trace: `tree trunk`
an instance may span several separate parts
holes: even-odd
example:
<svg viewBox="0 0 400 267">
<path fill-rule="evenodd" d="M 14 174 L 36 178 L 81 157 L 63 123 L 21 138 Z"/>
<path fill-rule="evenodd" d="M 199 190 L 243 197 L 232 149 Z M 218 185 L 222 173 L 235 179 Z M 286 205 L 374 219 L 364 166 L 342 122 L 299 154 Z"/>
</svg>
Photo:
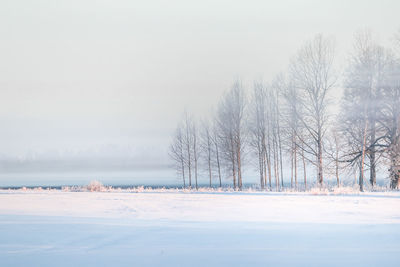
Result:
<svg viewBox="0 0 400 267">
<path fill-rule="evenodd" d="M 390 161 L 389 176 L 390 174 L 390 187 L 393 189 L 399 189 L 400 187 L 400 134 L 399 136 L 395 136 L 389 149 Z M 399 120 L 400 122 L 400 117 Z"/>
<path fill-rule="evenodd" d="M 336 150 L 336 168 L 335 172 L 337 181 L 337 186 L 340 187 L 339 172 L 339 161 L 337 149 Z"/>
<path fill-rule="evenodd" d="M 282 156 L 282 150 L 281 141 L 280 128 L 280 124 L 279 119 L 280 121 L 279 108 L 279 100 L 278 93 L 276 93 L 276 106 L 275 104 L 276 112 L 276 117 L 277 131 L 277 135 L 278 141 L 277 139 L 278 144 L 277 151 L 278 149 L 279 163 L 281 174 L 281 187 L 283 188 L 284 185 L 283 180 L 283 175 Z M 279 174 L 279 169 L 278 172 Z"/>
<path fill-rule="evenodd" d="M 182 174 L 183 184 L 183 188 L 187 187 L 186 186 L 185 177 L 185 171 L 183 157 L 181 159 L 181 168 Z"/>
<path fill-rule="evenodd" d="M 267 156 L 266 151 L 265 149 L 263 155 L 263 159 L 264 175 L 264 184 L 266 188 L 267 186 L 268 180 L 267 175 L 268 177 L 267 170 Z"/>
<path fill-rule="evenodd" d="M 241 156 L 240 147 L 240 143 L 238 144 L 237 153 L 237 162 L 238 182 L 239 190 L 242 190 L 242 181 L 241 164 Z"/>
<path fill-rule="evenodd" d="M 232 172 L 233 178 L 233 186 L 235 190 L 236 188 L 236 168 L 234 158 L 232 162 L 233 166 L 232 164 L 232 168 L 233 174 Z"/>
<path fill-rule="evenodd" d="M 212 177 L 211 162 L 211 147 L 209 142 L 208 144 L 208 161 L 209 177 L 209 183 L 211 189 L 212 186 Z"/>
<path fill-rule="evenodd" d="M 371 151 L 370 156 L 370 182 L 372 187 L 376 186 L 376 153 L 375 151 Z M 376 150 L 372 148 L 371 148 L 371 150 Z"/>
<path fill-rule="evenodd" d="M 271 149 L 269 144 L 268 147 L 269 152 L 267 156 L 268 172 L 269 178 L 268 176 L 269 182 L 269 186 L 271 191 L 272 189 L 272 174 L 271 153 Z"/>
<path fill-rule="evenodd" d="M 364 171 L 365 149 L 366 151 L 366 138 L 367 134 L 368 120 L 365 120 L 365 125 L 363 135 L 362 152 L 361 159 L 360 174 L 359 181 L 360 191 L 363 192 Z"/>
<path fill-rule="evenodd" d="M 304 154 L 304 152 L 302 149 L 302 154 L 303 168 L 304 180 L 305 190 L 307 190 L 307 179 L 306 166 Z"/>
<path fill-rule="evenodd" d="M 191 156 L 190 149 L 190 145 L 188 142 L 187 146 L 188 162 L 188 169 L 189 183 L 189 187 L 190 189 L 192 185 L 191 182 Z"/>
<path fill-rule="evenodd" d="M 198 165 L 198 160 L 197 149 L 196 138 L 194 138 L 194 152 L 193 150 L 194 154 L 195 174 L 195 178 L 196 190 L 198 190 L 198 167 L 197 169 Z"/>
<path fill-rule="evenodd" d="M 372 187 L 374 187 L 376 184 L 376 153 L 375 148 L 376 147 L 372 146 L 369 153 L 370 163 L 370 182 Z M 371 126 L 370 124 L 371 130 L 371 143 L 375 142 L 376 136 L 375 116 L 374 115 L 376 114 L 373 114 L 371 118 Z"/>
<path fill-rule="evenodd" d="M 280 186 L 279 170 L 279 165 L 278 144 L 276 144 L 276 180 L 278 190 Z"/>
<path fill-rule="evenodd" d="M 280 163 L 281 179 L 281 185 L 282 189 L 284 187 L 283 172 L 283 167 L 282 152 L 282 148 L 281 139 L 280 130 L 279 119 L 278 122 L 278 134 L 279 150 Z"/>
<path fill-rule="evenodd" d="M 273 152 L 274 168 L 274 172 L 276 188 L 277 192 L 279 189 L 279 184 L 278 173 L 277 175 L 278 171 L 277 160 L 277 156 L 276 152 L 277 152 L 275 136 L 274 135 L 273 142 Z"/>
<path fill-rule="evenodd" d="M 232 161 L 232 168 L 233 184 L 235 190 L 236 188 L 236 171 L 235 156 L 235 152 L 232 138 L 231 140 L 231 147 L 232 155 L 231 153 Z"/>
<path fill-rule="evenodd" d="M 319 136 L 318 139 L 318 182 L 320 186 L 321 188 L 323 184 L 323 172 L 322 151 L 322 141 L 321 134 L 319 131 L 318 136 Z"/>
<path fill-rule="evenodd" d="M 363 189 L 363 187 L 364 174 L 363 171 L 364 173 L 363 168 L 363 159 L 360 165 L 359 183 L 359 187 L 361 192 L 365 191 Z"/>
<path fill-rule="evenodd" d="M 294 168 L 294 157 L 293 144 L 293 140 L 292 138 L 292 142 L 291 157 L 291 188 L 293 188 L 293 184 Z"/>
<path fill-rule="evenodd" d="M 259 147 L 258 159 L 259 161 L 259 169 L 260 181 L 260 185 L 261 189 L 264 189 L 264 176 L 263 171 L 264 167 L 263 165 L 262 150 L 261 152 Z"/>
<path fill-rule="evenodd" d="M 298 188 L 297 172 L 297 147 L 295 142 L 294 158 L 294 164 L 295 180 L 295 187 L 297 191 Z"/>
<path fill-rule="evenodd" d="M 219 186 L 222 187 L 221 171 L 220 168 L 219 152 L 219 151 L 217 143 L 215 143 L 216 151 L 216 156 L 217 164 L 218 172 L 219 182 Z"/>
</svg>

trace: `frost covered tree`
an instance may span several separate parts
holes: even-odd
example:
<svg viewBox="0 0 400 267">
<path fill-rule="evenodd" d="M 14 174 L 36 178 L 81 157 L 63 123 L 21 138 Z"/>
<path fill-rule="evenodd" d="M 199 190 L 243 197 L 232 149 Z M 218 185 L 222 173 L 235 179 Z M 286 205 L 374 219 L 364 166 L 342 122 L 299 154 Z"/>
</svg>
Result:
<svg viewBox="0 0 400 267">
<path fill-rule="evenodd" d="M 219 182 L 219 186 L 222 187 L 222 178 L 221 167 L 222 169 L 221 162 L 221 147 L 222 142 L 220 141 L 220 137 L 218 132 L 218 128 L 216 119 L 213 119 L 211 129 L 211 139 L 215 155 L 213 163 L 214 167 L 215 166 L 217 173 Z"/>
<path fill-rule="evenodd" d="M 383 89 L 383 103 L 379 122 L 383 129 L 382 137 L 381 135 L 375 144 L 379 149 L 383 149 L 385 155 L 388 159 L 389 163 L 389 167 L 390 187 L 393 189 L 400 188 L 400 58 L 390 54 L 387 60 Z"/>
<path fill-rule="evenodd" d="M 285 80 L 282 76 L 281 81 L 281 93 L 283 97 L 282 120 L 284 124 L 285 131 L 285 145 L 286 149 L 289 154 L 290 162 L 290 171 L 291 189 L 295 185 L 296 189 L 298 185 L 297 174 L 297 168 L 298 156 L 299 154 L 303 155 L 302 150 L 301 142 L 303 139 L 301 135 L 300 121 L 299 118 L 302 114 L 301 113 L 301 101 L 299 93 L 299 89 L 293 84 L 292 80 Z M 304 179 L 305 187 L 307 182 L 306 177 L 306 173 L 304 170 Z"/>
<path fill-rule="evenodd" d="M 399 141 L 400 70 L 399 60 L 392 51 L 379 45 L 373 41 L 370 32 L 362 32 L 357 35 L 354 52 L 347 75 L 345 92 L 342 100 L 341 127 L 347 143 L 346 161 L 359 167 L 359 182 L 360 190 L 363 190 L 365 165 L 369 166 L 370 182 L 373 187 L 376 183 L 376 169 L 381 157 L 385 157 L 389 163 L 389 174 L 392 188 L 398 187 L 399 166 L 400 162 L 398 145 Z M 369 163 L 364 162 L 367 157 Z"/>
<path fill-rule="evenodd" d="M 253 91 L 248 111 L 249 112 L 248 121 L 249 143 L 254 155 L 256 155 L 257 168 L 259 173 L 260 185 L 264 189 L 268 182 L 270 189 L 272 186 L 272 167 L 274 174 L 274 178 L 277 188 L 279 188 L 279 170 L 282 174 L 282 155 L 280 129 L 280 122 L 277 98 L 278 94 L 273 92 L 272 87 L 267 87 L 260 82 L 254 82 Z M 280 176 L 283 180 L 283 175 Z"/>
<path fill-rule="evenodd" d="M 232 176 L 234 188 L 242 189 L 243 182 L 242 181 L 242 172 L 243 154 L 245 146 L 245 130 L 244 126 L 245 120 L 245 111 L 246 99 L 244 89 L 240 81 L 236 81 L 232 86 L 230 90 L 224 94 L 219 104 L 217 111 L 217 116 L 218 138 L 225 164 L 230 171 Z"/>
<path fill-rule="evenodd" d="M 359 167 L 359 182 L 360 190 L 363 190 L 364 176 L 364 164 L 368 139 L 374 142 L 376 133 L 376 112 L 379 108 L 373 100 L 374 100 L 379 90 L 378 60 L 380 47 L 372 42 L 371 35 L 367 32 L 357 34 L 353 55 L 350 61 L 350 65 L 346 75 L 345 86 L 345 91 L 342 103 L 342 124 L 344 132 L 347 137 L 347 148 L 351 149 L 347 154 L 351 157 L 347 161 L 352 162 L 356 162 Z M 371 151 L 371 166 L 370 170 L 372 183 L 374 186 L 375 158 L 375 151 Z"/>
<path fill-rule="evenodd" d="M 400 28 L 395 36 L 395 50 L 397 54 L 392 54 L 391 59 L 387 65 L 388 70 L 388 74 L 386 77 L 386 82 L 383 91 L 384 105 L 382 109 L 383 117 L 385 118 L 384 123 L 386 131 L 387 147 L 387 151 L 390 163 L 389 165 L 390 185 L 392 189 L 400 189 Z"/>
<path fill-rule="evenodd" d="M 267 91 L 268 107 L 268 140 L 270 163 L 273 170 L 276 188 L 277 190 L 284 185 L 283 179 L 282 154 L 281 124 L 280 100 L 279 97 L 280 86 L 274 81 L 271 86 Z"/>
<path fill-rule="evenodd" d="M 202 152 L 203 159 L 205 164 L 204 164 L 209 180 L 209 185 L 211 188 L 212 184 L 213 170 L 212 165 L 214 153 L 214 146 L 212 136 L 212 129 L 211 129 L 209 121 L 205 120 L 203 120 L 201 125 L 202 125 L 200 134 L 201 140 L 201 145 L 200 145 Z"/>
<path fill-rule="evenodd" d="M 189 112 L 185 111 L 182 125 L 183 129 L 184 137 L 183 137 L 185 149 L 185 156 L 186 160 L 185 161 L 188 171 L 189 184 L 189 188 L 191 188 L 192 184 L 192 178 L 193 158 L 192 152 L 193 148 L 193 141 L 192 128 L 193 130 L 192 123 L 193 125 L 192 117 L 187 113 Z"/>
<path fill-rule="evenodd" d="M 252 105 L 250 107 L 249 126 L 248 124 L 249 132 L 249 144 L 257 157 L 257 162 L 260 179 L 260 186 L 263 190 L 265 186 L 265 168 L 266 162 L 265 158 L 266 148 L 266 123 L 267 125 L 266 116 L 266 103 L 265 90 L 263 84 L 260 82 L 254 82 L 253 93 L 251 101 Z"/>
<path fill-rule="evenodd" d="M 170 158 L 174 161 L 175 165 L 182 176 L 183 186 L 186 187 L 186 174 L 188 177 L 188 185 L 190 189 L 192 185 L 192 177 L 193 171 L 195 175 L 196 189 L 197 187 L 197 175 L 198 153 L 197 134 L 195 124 L 192 116 L 185 110 L 181 122 L 179 122 L 169 149 L 169 154 Z"/>
<path fill-rule="evenodd" d="M 182 129 L 181 124 L 179 124 L 175 132 L 169 151 L 169 156 L 171 157 L 175 164 L 178 173 L 182 175 L 183 186 L 184 188 L 186 187 L 185 170 L 185 157 L 184 152 L 185 148 Z"/>
<path fill-rule="evenodd" d="M 345 81 L 345 91 L 342 103 L 342 126 L 348 142 L 348 162 L 357 162 L 359 168 L 359 182 L 360 190 L 363 190 L 365 166 L 365 159 L 369 158 L 370 181 L 371 185 L 375 187 L 376 181 L 376 170 L 378 154 L 377 145 L 382 134 L 382 129 L 379 121 L 380 114 L 383 107 L 383 88 L 385 76 L 387 56 L 384 48 L 375 43 L 369 31 L 357 33 L 354 47 L 354 51 L 350 61 Z"/>
<path fill-rule="evenodd" d="M 313 40 L 308 42 L 298 51 L 297 55 L 290 65 L 290 74 L 293 79 L 294 86 L 298 87 L 302 112 L 302 116 L 299 116 L 299 120 L 305 132 L 307 142 L 303 142 L 303 149 L 306 154 L 310 155 L 315 159 L 311 162 L 317 167 L 317 181 L 321 187 L 323 183 L 323 162 L 324 140 L 325 135 L 328 125 L 328 95 L 335 83 L 336 79 L 333 73 L 334 45 L 332 40 L 324 37 L 319 33 Z"/>
<path fill-rule="evenodd" d="M 192 119 L 191 127 L 192 143 L 192 149 L 194 166 L 195 182 L 196 191 L 198 188 L 198 171 L 200 154 L 199 145 L 197 123 L 196 121 Z"/>
</svg>

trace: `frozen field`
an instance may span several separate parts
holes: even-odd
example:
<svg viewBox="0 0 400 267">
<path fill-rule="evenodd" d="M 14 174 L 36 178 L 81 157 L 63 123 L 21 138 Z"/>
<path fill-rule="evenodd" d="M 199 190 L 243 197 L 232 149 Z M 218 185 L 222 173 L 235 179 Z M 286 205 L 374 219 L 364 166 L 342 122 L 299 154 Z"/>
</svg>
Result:
<svg viewBox="0 0 400 267">
<path fill-rule="evenodd" d="M 174 191 L 112 192 L 12 191 L 0 190 L 0 266 L 239 266 L 399 266 L 400 250 L 400 193 L 366 193 L 358 195 L 315 195 L 303 193 L 211 192 L 192 193 Z"/>
</svg>

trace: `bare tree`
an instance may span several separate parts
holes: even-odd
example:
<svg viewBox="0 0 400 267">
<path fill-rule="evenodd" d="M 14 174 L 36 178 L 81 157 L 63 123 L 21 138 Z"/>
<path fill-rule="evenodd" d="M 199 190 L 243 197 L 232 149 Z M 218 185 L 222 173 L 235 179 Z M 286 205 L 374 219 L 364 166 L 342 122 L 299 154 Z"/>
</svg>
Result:
<svg viewBox="0 0 400 267">
<path fill-rule="evenodd" d="M 342 103 L 342 119 L 343 129 L 348 139 L 348 145 L 347 162 L 358 162 L 360 170 L 359 181 L 360 190 L 363 190 L 365 166 L 365 157 L 369 157 L 370 181 L 371 185 L 375 187 L 376 181 L 377 149 L 375 145 L 382 130 L 379 126 L 379 114 L 382 108 L 383 83 L 385 74 L 385 53 L 384 48 L 373 42 L 371 33 L 369 31 L 357 33 L 353 53 L 350 62 L 346 77 L 345 87 L 346 89 Z"/>
<path fill-rule="evenodd" d="M 249 122 L 249 128 L 250 138 L 249 143 L 253 150 L 257 156 L 257 163 L 259 172 L 261 189 L 264 189 L 265 185 L 265 179 L 266 159 L 266 141 L 267 113 L 265 89 L 261 82 L 254 82 L 253 92 L 252 99 L 252 103 L 250 111 Z"/>
<path fill-rule="evenodd" d="M 365 108 L 361 108 L 357 105 L 355 105 L 363 96 L 354 91 L 346 88 L 344 92 L 340 117 L 340 130 L 345 140 L 344 151 L 344 157 L 340 160 L 344 163 L 347 163 L 346 167 L 354 167 L 359 169 L 359 185 L 361 191 L 363 189 L 364 177 L 364 164 L 363 158 L 365 154 L 365 141 L 367 125 Z"/>
<path fill-rule="evenodd" d="M 236 81 L 231 88 L 223 97 L 218 108 L 217 118 L 219 138 L 221 142 L 221 147 L 225 156 L 225 159 L 232 172 L 233 184 L 234 188 L 242 189 L 242 167 L 243 153 L 245 145 L 244 138 L 244 111 L 246 99 L 245 98 L 244 90 L 240 81 Z M 237 185 L 236 182 L 236 177 L 237 179 Z"/>
<path fill-rule="evenodd" d="M 280 168 L 281 164 L 280 159 L 280 125 L 279 106 L 279 102 L 278 98 L 279 98 L 278 90 L 276 87 L 272 87 L 269 91 L 269 99 L 270 115 L 269 119 L 271 120 L 272 124 L 270 124 L 271 128 L 270 129 L 272 133 L 272 139 L 268 141 L 272 142 L 272 153 L 274 172 L 276 188 L 278 191 L 281 185 L 280 182 Z M 283 176 L 282 178 L 282 186 L 283 184 Z"/>
<path fill-rule="evenodd" d="M 383 105 L 381 110 L 381 114 L 379 122 L 383 129 L 382 135 L 378 137 L 374 145 L 379 149 L 382 149 L 389 161 L 389 167 L 390 187 L 393 189 L 400 188 L 400 58 L 395 58 L 393 54 L 389 54 L 386 64 L 386 72 L 383 88 Z"/>
<path fill-rule="evenodd" d="M 192 178 L 193 158 L 193 143 L 194 143 L 192 131 L 193 129 L 193 121 L 191 116 L 189 115 L 187 111 L 185 111 L 184 114 L 183 124 L 184 138 L 183 137 L 185 148 L 185 155 L 186 161 L 185 161 L 188 171 L 189 184 L 189 188 L 191 188 L 192 184 Z"/>
<path fill-rule="evenodd" d="M 280 86 L 279 86 L 282 98 L 281 113 L 282 113 L 280 117 L 282 122 L 283 128 L 282 132 L 283 136 L 283 143 L 285 150 L 289 155 L 291 162 L 291 186 L 293 189 L 293 184 L 298 190 L 298 163 L 300 159 L 302 159 L 304 188 L 307 189 L 307 166 L 306 161 L 310 161 L 304 153 L 304 149 L 306 146 L 302 144 L 308 141 L 304 132 L 305 130 L 300 118 L 303 117 L 301 91 L 299 87 L 295 86 L 293 79 L 290 77 L 286 79 L 282 76 L 280 76 Z"/>
<path fill-rule="evenodd" d="M 193 148 L 192 148 L 194 164 L 195 183 L 196 191 L 198 188 L 198 171 L 199 153 L 198 136 L 197 125 L 196 121 L 192 120 L 191 129 L 192 140 L 193 140 L 192 144 Z"/>
<path fill-rule="evenodd" d="M 217 170 L 219 182 L 219 186 L 222 187 L 222 183 L 221 164 L 221 150 L 220 146 L 222 143 L 220 140 L 219 134 L 218 133 L 218 129 L 216 120 L 213 120 L 213 122 L 211 130 L 211 140 L 214 147 L 215 156 L 214 159 L 214 164 Z"/>
<path fill-rule="evenodd" d="M 178 125 L 177 129 L 176 129 L 174 137 L 171 145 L 170 146 L 169 154 L 170 156 L 175 162 L 176 167 L 178 172 L 182 175 L 183 187 L 184 189 L 186 187 L 185 174 L 185 163 L 184 148 L 185 150 L 183 136 L 181 125 Z"/>
<path fill-rule="evenodd" d="M 286 140 L 286 147 L 289 152 L 291 161 L 291 188 L 293 188 L 293 182 L 295 182 L 296 189 L 298 185 L 297 178 L 297 163 L 298 151 L 300 147 L 301 149 L 300 143 L 301 139 L 299 135 L 301 133 L 300 126 L 299 118 L 301 115 L 301 101 L 298 88 L 294 86 L 293 82 L 290 80 L 288 81 L 282 82 L 281 91 L 284 99 L 283 106 L 283 115 L 282 117 L 285 124 L 286 132 L 285 130 Z"/>
<path fill-rule="evenodd" d="M 282 146 L 281 127 L 281 117 L 282 119 L 280 108 L 280 96 L 279 92 L 280 88 L 276 86 L 275 91 L 275 109 L 277 138 L 278 146 L 279 159 L 280 173 L 281 181 L 281 185 L 282 189 L 284 187 L 283 172 L 283 167 L 282 150 Z"/>
<path fill-rule="evenodd" d="M 212 172 L 213 150 L 213 146 L 214 148 L 212 137 L 212 130 L 211 130 L 209 121 L 203 120 L 202 124 L 201 137 L 201 149 L 203 153 L 202 154 L 204 158 L 206 168 L 208 173 L 209 179 L 209 186 L 212 187 Z"/>
<path fill-rule="evenodd" d="M 396 38 L 395 48 L 397 52 L 397 58 L 395 55 L 391 55 L 391 59 L 387 65 L 389 70 L 383 92 L 385 105 L 382 110 L 383 114 L 386 119 L 386 137 L 388 145 L 387 153 L 389 158 L 390 164 L 389 172 L 390 176 L 390 185 L 392 189 L 400 189 L 400 28 L 395 36 Z"/>
<path fill-rule="evenodd" d="M 319 34 L 311 41 L 305 44 L 299 51 L 296 58 L 291 65 L 290 71 L 295 85 L 299 87 L 303 114 L 299 117 L 300 121 L 308 136 L 310 142 L 303 142 L 305 152 L 315 157 L 314 164 L 317 168 L 319 186 L 323 185 L 323 158 L 324 136 L 327 129 L 328 111 L 328 94 L 335 84 L 335 79 L 332 68 L 334 56 L 334 48 L 333 41 L 325 38 Z"/>
</svg>

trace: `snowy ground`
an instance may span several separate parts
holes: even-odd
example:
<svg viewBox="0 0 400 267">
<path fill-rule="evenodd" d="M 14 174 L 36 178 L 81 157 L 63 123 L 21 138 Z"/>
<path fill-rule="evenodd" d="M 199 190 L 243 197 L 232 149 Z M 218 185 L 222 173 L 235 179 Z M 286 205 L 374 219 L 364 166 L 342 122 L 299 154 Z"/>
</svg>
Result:
<svg viewBox="0 0 400 267">
<path fill-rule="evenodd" d="M 116 192 L 83 192 L 0 190 L 0 266 L 239 266 L 399 266 L 400 244 L 400 193 L 367 193 L 355 195 L 315 195 L 308 193 L 207 192 L 193 193 L 170 190 L 165 192 L 147 191 L 136 193 L 126 191 Z"/>
</svg>

